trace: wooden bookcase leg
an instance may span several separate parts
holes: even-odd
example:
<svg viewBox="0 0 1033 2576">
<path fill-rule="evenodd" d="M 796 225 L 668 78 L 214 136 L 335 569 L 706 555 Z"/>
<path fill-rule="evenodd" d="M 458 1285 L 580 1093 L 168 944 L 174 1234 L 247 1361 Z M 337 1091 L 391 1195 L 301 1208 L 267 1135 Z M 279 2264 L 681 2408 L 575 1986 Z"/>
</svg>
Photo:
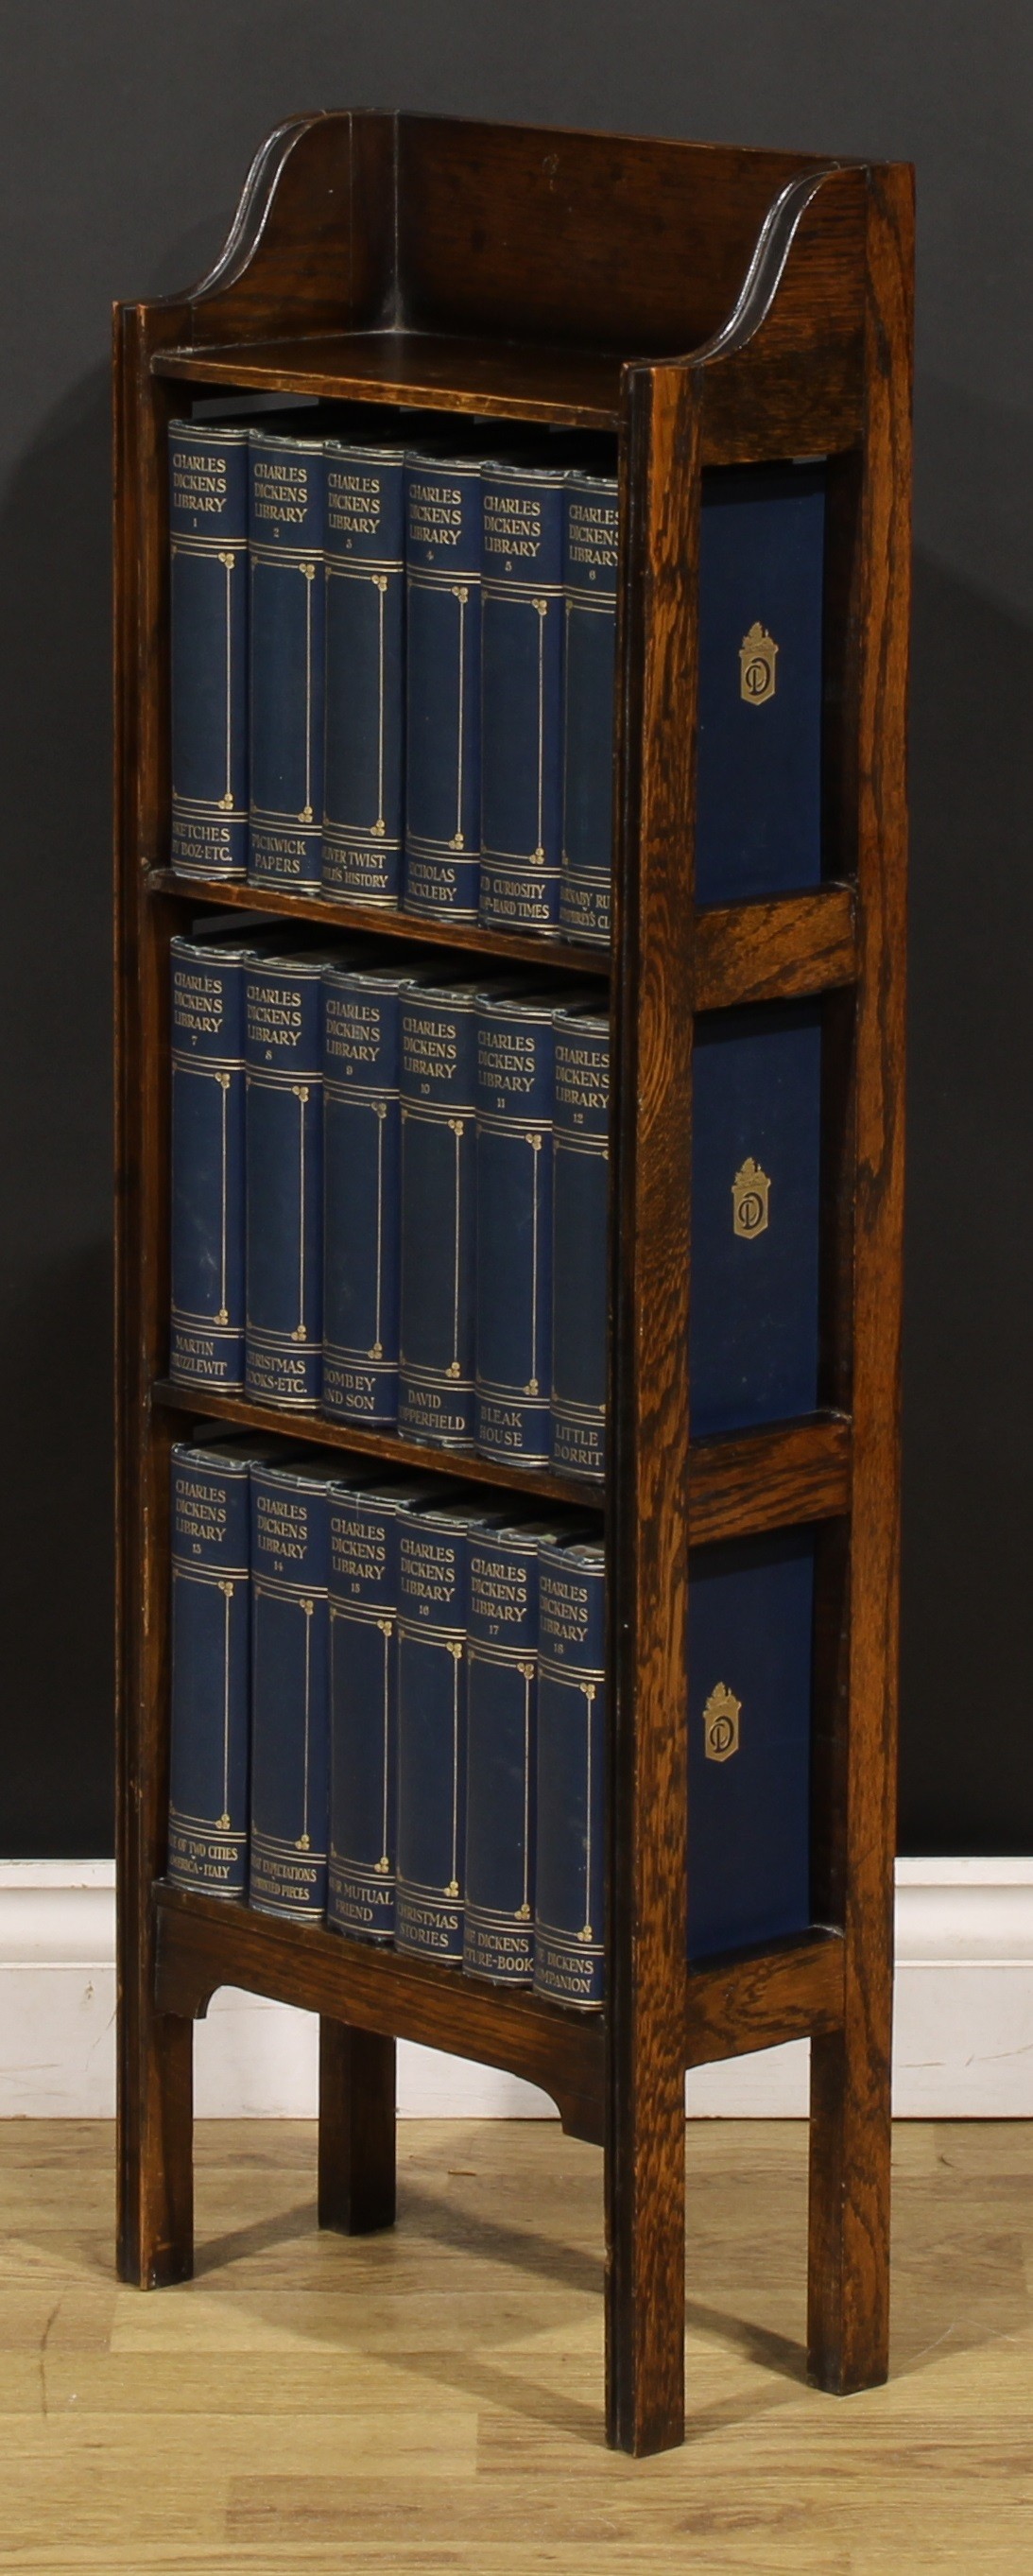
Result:
<svg viewBox="0 0 1033 2576">
<path fill-rule="evenodd" d="M 124 2090 L 120 2116 L 118 2269 L 120 2278 L 144 2289 L 160 2288 L 192 2278 L 194 2263 L 193 2167 L 193 2022 L 183 2018 L 149 2013 L 138 2033 L 130 2108 Z"/>
<path fill-rule="evenodd" d="M 320 2044 L 318 2176 L 318 2225 L 347 2234 L 365 2234 L 393 2225 L 396 2213 L 396 2152 L 395 2119 L 396 2049 L 394 2040 L 320 2016 Z"/>
<path fill-rule="evenodd" d="M 607 2434 L 610 2444 L 636 2456 L 648 2456 L 682 2443 L 685 2429 L 684 2333 L 685 2329 L 685 2139 L 684 2078 L 679 2068 L 676 2090 L 665 2085 L 662 2103 L 650 2085 L 641 2087 L 633 2104 L 623 2103 L 622 2146 L 607 2153 L 608 2255 L 606 2282 Z"/>
<path fill-rule="evenodd" d="M 848 1966 L 847 2031 L 812 2040 L 810 2179 L 809 2314 L 808 2342 L 810 2376 L 828 2393 L 844 2395 L 883 2383 L 887 2377 L 889 2312 L 890 2084 L 888 2049 L 874 2046 Z"/>
</svg>

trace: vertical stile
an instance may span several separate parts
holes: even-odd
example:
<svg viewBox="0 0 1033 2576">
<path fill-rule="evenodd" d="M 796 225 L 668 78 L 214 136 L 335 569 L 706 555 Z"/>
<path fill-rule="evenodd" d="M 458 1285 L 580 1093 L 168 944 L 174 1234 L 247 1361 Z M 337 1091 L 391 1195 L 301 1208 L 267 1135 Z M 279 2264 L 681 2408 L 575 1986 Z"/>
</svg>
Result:
<svg viewBox="0 0 1033 2576">
<path fill-rule="evenodd" d="M 119 1565 L 118 1621 L 119 1939 L 120 2041 L 118 2066 L 120 2270 L 142 2287 L 187 2277 L 192 2269 L 192 2027 L 157 2016 L 154 2007 L 155 1929 L 151 1889 L 162 1864 L 167 1803 L 168 1422 L 150 1422 L 149 1394 L 164 1348 L 167 1229 L 168 1142 L 161 1109 L 168 998 L 161 969 L 173 907 L 144 902 L 141 866 L 154 858 L 162 800 L 161 700 L 155 677 L 161 634 L 164 567 L 157 441 L 168 399 L 151 381 L 148 317 L 131 307 L 117 316 L 116 495 L 120 588 L 116 684 L 119 768 L 116 805 L 119 962 L 117 1238 L 118 1249 Z M 183 313 L 162 314 L 163 337 L 173 338 Z"/>
<path fill-rule="evenodd" d="M 609 1651 L 613 1684 L 609 1778 L 609 2049 L 607 2135 L 607 2374 L 609 2439 L 637 2455 L 679 2443 L 684 2429 L 684 2069 L 687 1733 L 689 1152 L 692 1040 L 692 859 L 699 480 L 699 410 L 696 378 L 687 366 L 629 370 L 625 421 L 619 635 L 611 1268 L 612 1288 Z"/>
<path fill-rule="evenodd" d="M 810 2364 L 821 2385 L 840 2394 L 881 2381 L 887 2370 L 893 1873 L 898 1625 L 900 1292 L 903 1150 L 904 957 L 906 832 L 905 741 L 909 584 L 911 174 L 894 168 L 868 173 L 864 426 L 857 571 L 858 657 L 852 680 L 860 970 L 856 996 L 855 1215 L 853 1280 L 853 1488 L 849 1546 L 848 1634 L 844 1642 L 845 1736 L 838 1765 L 842 1811 L 835 1820 L 832 1871 L 843 1890 L 844 2028 L 812 2042 Z"/>
</svg>

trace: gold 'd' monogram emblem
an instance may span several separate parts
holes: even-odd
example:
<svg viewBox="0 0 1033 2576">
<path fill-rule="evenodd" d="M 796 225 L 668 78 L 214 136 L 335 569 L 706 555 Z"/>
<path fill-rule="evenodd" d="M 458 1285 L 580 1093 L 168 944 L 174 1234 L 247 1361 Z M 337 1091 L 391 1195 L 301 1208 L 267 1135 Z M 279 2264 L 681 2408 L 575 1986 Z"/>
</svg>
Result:
<svg viewBox="0 0 1033 2576">
<path fill-rule="evenodd" d="M 732 1183 L 734 1234 L 745 1239 L 752 1239 L 767 1229 L 769 1222 L 770 1179 L 752 1157 L 747 1157 Z"/>
<path fill-rule="evenodd" d="M 723 1763 L 738 1751 L 740 1743 L 739 1721 L 742 1705 L 724 1683 L 719 1683 L 709 1695 L 703 1710 L 705 1754 L 708 1760 Z"/>
<path fill-rule="evenodd" d="M 761 705 L 773 698 L 776 687 L 776 659 L 779 647 L 759 622 L 755 621 L 740 646 L 741 697 L 750 705 Z"/>
</svg>

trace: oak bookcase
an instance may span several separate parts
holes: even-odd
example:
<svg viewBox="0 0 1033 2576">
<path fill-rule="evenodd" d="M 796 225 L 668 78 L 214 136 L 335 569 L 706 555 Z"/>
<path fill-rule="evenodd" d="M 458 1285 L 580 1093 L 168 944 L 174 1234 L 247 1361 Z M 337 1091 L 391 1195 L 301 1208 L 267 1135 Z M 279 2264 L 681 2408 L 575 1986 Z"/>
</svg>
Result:
<svg viewBox="0 0 1033 2576">
<path fill-rule="evenodd" d="M 192 2271 L 192 2023 L 226 1984 L 306 2006 L 320 2015 L 319 2223 L 361 2233 L 394 2218 L 394 2056 L 398 2036 L 531 2078 L 553 2098 L 571 2132 L 604 2146 L 607 2229 L 607 2432 L 638 2455 L 684 2438 L 684 2070 L 808 2035 L 811 2041 L 809 2369 L 836 2393 L 885 2377 L 899 1470 L 898 1462 L 912 173 L 761 151 L 380 114 L 328 113 L 281 126 L 255 159 L 224 252 L 201 285 L 179 297 L 116 309 L 119 1634 L 120 2268 L 142 2287 Z M 310 393 L 619 432 L 620 545 L 613 990 L 611 1461 L 606 1497 L 611 1689 L 606 2009 L 598 2018 L 163 1884 L 168 1773 L 169 1450 L 185 1411 L 298 1436 L 297 1418 L 168 1384 L 168 939 L 209 903 L 431 942 L 598 977 L 600 952 L 345 908 L 336 902 L 176 879 L 169 870 L 166 424 L 203 391 Z M 829 458 L 823 881 L 819 889 L 696 912 L 693 905 L 695 580 L 702 466 L 825 454 Z M 815 1416 L 735 1436 L 688 1440 L 689 1193 L 693 1012 L 761 1000 L 821 994 L 825 1021 L 821 1410 Z M 688 1967 L 685 1953 L 686 1798 L 685 1659 L 688 1549 L 702 1541 L 806 1522 L 819 1525 L 812 1850 L 815 1922 L 810 1934 L 760 1951 Z M 583 1502 L 586 1489 L 551 1476 L 432 1454 L 440 1473 Z M 388 1435 L 305 1423 L 314 1440 L 402 1464 L 429 1454 Z"/>
</svg>

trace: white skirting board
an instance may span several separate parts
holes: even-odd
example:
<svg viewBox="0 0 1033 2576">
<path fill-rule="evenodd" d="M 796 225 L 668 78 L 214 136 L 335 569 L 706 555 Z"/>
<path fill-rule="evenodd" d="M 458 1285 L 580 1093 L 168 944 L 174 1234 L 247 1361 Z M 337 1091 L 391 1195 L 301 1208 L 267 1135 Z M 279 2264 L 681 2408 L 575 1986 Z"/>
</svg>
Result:
<svg viewBox="0 0 1033 2576">
<path fill-rule="evenodd" d="M 894 2100 L 899 2117 L 1033 2117 L 1033 1859 L 898 1861 L 896 1902 L 897 1976 Z M 107 2117 L 114 2107 L 114 1903 L 112 1863 L 0 1862 L 0 2117 Z M 316 2026 L 314 2017 L 234 1991 L 222 1991 L 196 2034 L 197 2106 L 200 2117 L 310 2117 L 316 2101 Z M 399 2108 L 406 2117 L 548 2117 L 554 2108 L 541 2093 L 515 2078 L 405 2043 L 400 2048 Z M 705 2117 L 798 2117 L 807 2111 L 807 2045 L 800 2043 L 696 2071 L 687 2081 L 688 2110 Z"/>
</svg>

